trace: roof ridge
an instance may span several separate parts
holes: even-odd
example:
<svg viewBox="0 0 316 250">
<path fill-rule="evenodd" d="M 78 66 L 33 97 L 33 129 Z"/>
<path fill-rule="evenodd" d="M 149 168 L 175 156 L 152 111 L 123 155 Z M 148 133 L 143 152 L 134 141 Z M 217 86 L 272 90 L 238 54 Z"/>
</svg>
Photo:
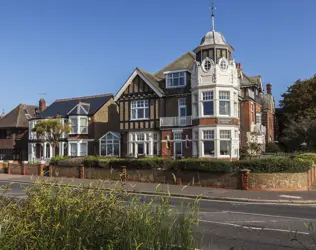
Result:
<svg viewBox="0 0 316 250">
<path fill-rule="evenodd" d="M 113 94 L 102 94 L 100 95 L 85 96 L 79 97 L 68 98 L 62 99 L 57 99 L 53 102 L 71 101 L 69 100 L 79 100 L 83 99 L 96 98 L 100 97 L 113 96 Z"/>
<path fill-rule="evenodd" d="M 184 57 L 184 56 L 189 55 L 194 59 L 196 59 L 192 56 L 194 55 L 189 51 L 190 52 L 187 52 L 181 56 L 177 58 L 177 59 L 173 61 L 166 66 L 164 67 L 160 70 L 154 74 L 155 77 L 163 70 L 166 68 L 167 68 L 173 64 L 177 62 Z"/>
</svg>

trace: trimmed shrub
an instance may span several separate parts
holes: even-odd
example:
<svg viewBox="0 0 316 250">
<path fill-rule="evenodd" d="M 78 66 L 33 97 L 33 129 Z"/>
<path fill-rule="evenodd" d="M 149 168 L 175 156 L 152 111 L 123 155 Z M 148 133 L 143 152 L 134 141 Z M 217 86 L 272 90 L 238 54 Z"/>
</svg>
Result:
<svg viewBox="0 0 316 250">
<path fill-rule="evenodd" d="M 299 154 L 294 157 L 298 159 L 312 160 L 315 166 L 316 166 L 316 154 L 314 153 L 306 153 L 302 154 Z"/>
<path fill-rule="evenodd" d="M 275 143 L 269 143 L 266 145 L 266 149 L 265 152 L 268 153 L 276 153 L 280 152 L 280 150 L 279 146 Z"/>
<path fill-rule="evenodd" d="M 276 157 L 274 158 L 259 159 L 251 160 L 243 160 L 236 162 L 234 162 L 234 166 L 238 169 L 249 169 L 253 173 L 299 173 L 306 172 L 312 167 L 313 163 L 311 160 L 300 159 L 293 157 Z"/>
<path fill-rule="evenodd" d="M 170 161 L 170 164 L 169 169 L 172 170 L 182 170 L 197 171 L 203 172 L 224 173 L 229 173 L 233 171 L 232 164 L 232 162 L 223 160 L 215 160 L 201 159 L 187 158 L 189 159 L 184 159 L 180 160 Z"/>
<path fill-rule="evenodd" d="M 65 156 L 54 156 L 56 157 L 52 157 L 50 160 L 50 164 L 55 166 L 59 165 L 60 161 L 63 161 L 68 159 L 71 157 Z"/>
</svg>

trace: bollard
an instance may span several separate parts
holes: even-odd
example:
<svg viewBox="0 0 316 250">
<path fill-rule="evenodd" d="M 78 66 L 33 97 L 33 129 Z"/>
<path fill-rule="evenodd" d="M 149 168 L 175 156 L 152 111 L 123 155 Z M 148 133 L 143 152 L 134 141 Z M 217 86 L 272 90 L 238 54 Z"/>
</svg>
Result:
<svg viewBox="0 0 316 250">
<path fill-rule="evenodd" d="M 241 176 L 241 189 L 243 190 L 247 190 L 249 189 L 248 185 L 248 181 L 250 170 L 248 169 L 242 169 L 240 170 Z"/>
<path fill-rule="evenodd" d="M 84 166 L 80 166 L 79 173 L 79 177 L 80 179 L 84 179 L 85 177 L 85 175 Z"/>
<path fill-rule="evenodd" d="M 123 166 L 122 169 L 121 177 L 121 181 L 126 181 L 126 166 Z"/>
<path fill-rule="evenodd" d="M 45 161 L 41 161 L 39 166 L 38 169 L 38 174 L 39 176 L 43 176 L 44 174 Z"/>
<path fill-rule="evenodd" d="M 21 172 L 22 175 L 27 175 L 27 173 L 26 168 L 27 170 L 26 166 L 28 163 L 28 161 L 23 161 L 22 163 L 21 170 L 22 174 Z"/>
</svg>

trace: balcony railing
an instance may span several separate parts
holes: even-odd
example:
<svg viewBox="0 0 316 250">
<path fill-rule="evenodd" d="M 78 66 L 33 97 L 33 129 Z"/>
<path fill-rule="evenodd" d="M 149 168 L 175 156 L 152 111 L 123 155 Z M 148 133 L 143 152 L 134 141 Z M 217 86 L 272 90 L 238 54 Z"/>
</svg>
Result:
<svg viewBox="0 0 316 250">
<path fill-rule="evenodd" d="M 29 140 L 43 140 L 46 138 L 43 136 L 38 137 L 36 133 L 37 132 L 30 132 L 29 135 Z M 63 139 L 68 138 L 68 134 L 63 133 L 61 137 L 61 139 Z"/>
<path fill-rule="evenodd" d="M 161 117 L 160 120 L 160 127 L 175 127 L 188 126 L 192 125 L 192 121 L 191 116 L 187 116 L 185 117 Z"/>
</svg>

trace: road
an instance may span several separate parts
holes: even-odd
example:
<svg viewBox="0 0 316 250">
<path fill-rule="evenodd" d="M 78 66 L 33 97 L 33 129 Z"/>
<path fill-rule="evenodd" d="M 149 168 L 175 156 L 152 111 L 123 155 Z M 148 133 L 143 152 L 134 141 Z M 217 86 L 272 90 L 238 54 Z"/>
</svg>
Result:
<svg viewBox="0 0 316 250">
<path fill-rule="evenodd" d="M 275 249 L 285 250 L 286 249 L 316 249 L 316 245 L 312 241 L 313 236 L 310 233 L 305 224 L 312 223 L 316 226 L 316 206 L 308 205 L 290 205 L 292 206 L 273 204 L 257 204 L 200 200 L 200 222 L 196 239 L 199 248 L 204 249 L 220 250 L 225 249 L 249 249 L 253 250 L 260 249 L 264 250 Z M 27 197 L 26 196 L 20 184 L 13 184 L 10 191 L 7 195 L 23 198 Z M 171 198 L 171 206 L 177 208 L 193 201 L 189 199 Z M 143 203 L 153 197 L 146 195 L 140 195 Z M 290 241 L 296 235 L 299 241 Z M 6 182 L 0 182 L 0 185 L 6 185 Z M 23 184 L 22 186 L 29 186 L 29 184 Z"/>
</svg>

